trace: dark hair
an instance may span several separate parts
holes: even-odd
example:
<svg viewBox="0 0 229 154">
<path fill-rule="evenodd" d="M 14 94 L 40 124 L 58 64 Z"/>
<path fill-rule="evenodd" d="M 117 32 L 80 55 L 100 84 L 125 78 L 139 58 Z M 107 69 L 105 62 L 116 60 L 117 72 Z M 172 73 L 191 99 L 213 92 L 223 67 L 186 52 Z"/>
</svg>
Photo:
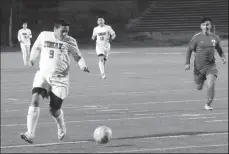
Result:
<svg viewBox="0 0 229 154">
<path fill-rule="evenodd" d="M 23 24 L 28 24 L 28 22 L 24 20 L 24 21 L 21 22 L 23 26 Z"/>
<path fill-rule="evenodd" d="M 207 21 L 210 21 L 212 24 L 213 22 L 211 18 L 212 17 L 202 17 L 201 22 L 201 24 Z"/>
<path fill-rule="evenodd" d="M 102 18 L 103 19 L 105 18 L 102 16 L 96 16 L 96 19 Z"/>
<path fill-rule="evenodd" d="M 57 19 L 59 20 L 55 20 L 54 25 L 55 28 L 59 28 L 61 26 L 69 26 L 70 24 L 66 21 L 63 19 Z"/>
</svg>

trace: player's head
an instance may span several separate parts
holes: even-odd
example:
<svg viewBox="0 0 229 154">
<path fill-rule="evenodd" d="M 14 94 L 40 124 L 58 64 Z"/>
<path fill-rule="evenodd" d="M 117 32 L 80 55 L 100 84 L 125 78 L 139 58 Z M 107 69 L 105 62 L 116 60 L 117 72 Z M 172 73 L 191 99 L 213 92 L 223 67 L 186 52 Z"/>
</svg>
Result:
<svg viewBox="0 0 229 154">
<path fill-rule="evenodd" d="M 203 17 L 201 20 L 200 26 L 203 32 L 205 33 L 209 33 L 211 31 L 212 23 L 212 19 L 209 17 Z"/>
<path fill-rule="evenodd" d="M 27 22 L 22 22 L 22 26 L 24 30 L 25 29 L 27 28 Z"/>
<path fill-rule="evenodd" d="M 97 17 L 97 23 L 99 26 L 103 26 L 105 23 L 105 21 L 103 17 L 102 16 L 98 16 L 100 17 Z"/>
<path fill-rule="evenodd" d="M 69 26 L 70 24 L 66 22 L 66 21 L 62 19 L 59 19 L 55 21 L 54 26 L 54 32 L 56 36 L 61 37 L 66 36 L 68 34 L 69 30 Z"/>
</svg>

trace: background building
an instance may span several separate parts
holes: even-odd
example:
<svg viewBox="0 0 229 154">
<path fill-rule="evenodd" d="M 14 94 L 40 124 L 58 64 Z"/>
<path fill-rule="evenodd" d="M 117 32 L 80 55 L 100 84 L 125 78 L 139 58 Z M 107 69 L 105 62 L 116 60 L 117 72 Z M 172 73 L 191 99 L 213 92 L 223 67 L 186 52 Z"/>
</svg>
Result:
<svg viewBox="0 0 229 154">
<path fill-rule="evenodd" d="M 32 42 L 42 30 L 52 30 L 53 26 L 53 20 L 57 18 L 65 18 L 71 22 L 71 35 L 77 39 L 81 44 L 90 44 L 90 39 L 94 25 L 96 27 L 96 15 L 102 15 L 106 18 L 106 23 L 110 24 L 116 31 L 118 36 L 115 43 L 121 43 L 133 41 L 142 41 L 146 42 L 150 40 L 164 42 L 169 41 L 179 42 L 178 40 L 186 42 L 190 39 L 190 35 L 198 31 L 199 31 L 199 21 L 202 16 L 211 16 L 216 24 L 216 31 L 222 38 L 227 38 L 228 34 L 228 0 L 175 0 L 171 1 L 161 0 L 114 0 L 110 1 L 106 0 L 66 0 L 62 1 L 58 0 L 51 0 L 47 1 L 43 0 L 36 1 L 26 0 L 4 0 L 1 5 L 2 9 L 1 32 L 1 45 L 9 45 L 10 40 L 12 40 L 12 44 L 17 44 L 17 32 L 21 27 L 21 22 L 27 19 L 29 28 L 32 30 L 33 36 Z M 12 19 L 12 25 L 10 28 L 10 22 Z"/>
</svg>

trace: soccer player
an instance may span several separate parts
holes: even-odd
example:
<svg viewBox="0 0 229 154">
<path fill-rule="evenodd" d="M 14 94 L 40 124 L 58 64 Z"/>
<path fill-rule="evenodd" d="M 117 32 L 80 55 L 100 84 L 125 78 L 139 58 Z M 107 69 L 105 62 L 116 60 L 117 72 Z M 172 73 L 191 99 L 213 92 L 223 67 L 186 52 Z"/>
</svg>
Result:
<svg viewBox="0 0 229 154">
<path fill-rule="evenodd" d="M 58 139 L 62 140 L 66 134 L 66 128 L 64 120 L 64 113 L 61 107 L 64 100 L 68 94 L 69 86 L 70 55 L 72 55 L 75 61 L 78 62 L 80 69 L 86 72 L 89 72 L 88 68 L 85 63 L 85 61 L 80 52 L 77 43 L 75 39 L 68 35 L 69 29 L 69 24 L 63 20 L 57 20 L 54 25 L 54 32 L 48 31 L 44 31 L 40 33 L 32 48 L 31 53 L 29 64 L 33 66 L 35 62 L 39 55 L 40 55 L 39 69 L 35 75 L 33 83 L 32 94 L 32 100 L 28 110 L 27 121 L 27 132 L 20 135 L 22 139 L 32 144 L 35 136 L 35 131 L 40 112 L 39 104 L 42 99 L 50 97 L 50 102 L 49 106 L 50 112 L 57 124 Z"/>
<path fill-rule="evenodd" d="M 224 64 L 226 63 L 226 58 L 222 49 L 220 43 L 219 37 L 211 32 L 212 23 L 212 19 L 209 17 L 206 17 L 202 18 L 200 26 L 202 30 L 202 32 L 197 33 L 192 39 L 189 44 L 189 45 L 186 56 L 185 70 L 190 70 L 190 60 L 192 52 L 193 51 L 195 52 L 194 65 L 194 79 L 198 90 L 202 90 L 205 81 L 206 79 L 207 85 L 207 94 L 206 103 L 204 108 L 207 110 L 212 110 L 211 104 L 214 98 L 215 88 L 215 82 L 217 77 L 218 71 L 216 67 L 214 54 L 215 50 L 216 49 Z"/>
<path fill-rule="evenodd" d="M 30 39 L 32 38 L 32 34 L 30 29 L 27 28 L 27 22 L 23 22 L 22 26 L 23 28 L 18 31 L 18 40 L 20 43 L 20 45 L 22 53 L 24 65 L 27 65 L 29 59 L 30 49 L 31 41 Z"/>
<path fill-rule="evenodd" d="M 96 37 L 96 52 L 99 59 L 99 67 L 101 74 L 102 79 L 104 79 L 106 78 L 105 69 L 105 65 L 108 58 L 109 53 L 110 49 L 110 36 L 112 41 L 113 40 L 114 40 L 116 36 L 114 30 L 109 25 L 105 25 L 105 21 L 103 17 L 99 17 L 97 20 L 97 22 L 98 26 L 93 29 L 92 40 L 95 40 Z"/>
</svg>

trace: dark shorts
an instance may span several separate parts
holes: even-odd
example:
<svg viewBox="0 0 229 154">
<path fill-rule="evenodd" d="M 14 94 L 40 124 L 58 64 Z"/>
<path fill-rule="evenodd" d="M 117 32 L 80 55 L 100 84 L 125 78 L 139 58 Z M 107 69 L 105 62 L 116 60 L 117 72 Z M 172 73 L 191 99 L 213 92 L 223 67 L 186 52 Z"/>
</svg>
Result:
<svg viewBox="0 0 229 154">
<path fill-rule="evenodd" d="M 98 57 L 104 56 L 104 61 L 108 60 L 107 59 L 107 57 L 103 54 L 99 54 Z"/>
<path fill-rule="evenodd" d="M 206 79 L 207 75 L 212 74 L 216 76 L 217 78 L 218 72 L 218 71 L 216 67 L 217 66 L 209 66 L 209 67 L 199 70 L 195 68 L 194 69 L 194 80 L 196 84 L 200 84 L 204 82 L 207 78 Z"/>
<path fill-rule="evenodd" d="M 60 109 L 62 105 L 63 101 L 62 99 L 58 97 L 51 91 L 47 92 L 47 90 L 43 88 L 38 87 L 34 87 L 32 90 L 32 94 L 37 93 L 43 97 L 44 98 L 48 98 L 48 97 L 50 98 L 50 102 L 49 106 L 53 109 Z"/>
</svg>

